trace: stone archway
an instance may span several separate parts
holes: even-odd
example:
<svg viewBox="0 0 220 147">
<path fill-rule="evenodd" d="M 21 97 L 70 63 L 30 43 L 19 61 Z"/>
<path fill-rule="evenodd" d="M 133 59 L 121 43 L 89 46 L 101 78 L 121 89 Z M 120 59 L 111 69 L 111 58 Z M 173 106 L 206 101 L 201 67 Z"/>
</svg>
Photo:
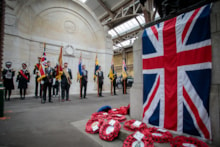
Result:
<svg viewBox="0 0 220 147">
<path fill-rule="evenodd" d="M 74 55 L 70 54 L 64 50 L 63 60 L 71 63 L 70 66 L 73 72 L 74 81 L 75 80 L 80 53 L 82 53 L 83 61 L 86 65 L 90 74 L 91 83 L 88 88 L 88 92 L 94 90 L 94 83 L 92 82 L 93 68 L 96 53 L 102 55 L 100 59 L 103 69 L 108 72 L 110 65 L 113 52 L 112 51 L 112 43 L 111 39 L 107 34 L 93 12 L 91 12 L 87 6 L 77 1 L 67 0 L 47 0 L 43 1 L 35 0 L 28 1 L 24 0 L 19 1 L 15 0 L 10 2 L 14 9 L 8 10 L 6 17 L 6 28 L 4 54 L 4 61 L 11 60 L 16 71 L 19 69 L 22 62 L 27 62 L 31 74 L 37 61 L 37 57 L 42 55 L 43 49 L 43 42 L 46 42 L 46 51 L 48 58 L 52 62 L 52 66 L 55 66 L 58 58 L 59 51 L 61 46 L 71 45 L 74 49 Z M 29 87 L 28 93 L 33 95 L 35 81 L 33 75 Z M 74 83 L 71 93 L 75 93 L 79 92 L 78 83 Z M 14 94 L 19 94 L 15 89 Z"/>
</svg>

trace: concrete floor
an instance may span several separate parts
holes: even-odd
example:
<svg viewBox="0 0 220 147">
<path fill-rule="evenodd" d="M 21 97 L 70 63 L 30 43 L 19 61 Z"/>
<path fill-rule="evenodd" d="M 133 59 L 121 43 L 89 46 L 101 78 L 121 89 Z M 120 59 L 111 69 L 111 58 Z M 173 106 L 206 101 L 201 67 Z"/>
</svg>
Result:
<svg viewBox="0 0 220 147">
<path fill-rule="evenodd" d="M 87 99 L 79 99 L 79 95 L 71 95 L 71 101 L 59 102 L 57 98 L 53 98 L 54 103 L 50 103 L 40 104 L 40 98 L 37 99 L 32 97 L 28 97 L 24 100 L 17 99 L 13 99 L 9 102 L 5 102 L 5 116 L 11 118 L 7 120 L 0 120 L 0 147 L 99 147 L 100 145 L 71 124 L 78 121 L 88 119 L 92 113 L 98 110 L 101 106 L 105 105 L 109 105 L 115 108 L 122 106 L 127 106 L 129 102 L 129 94 L 123 96 L 119 91 L 117 96 L 112 96 L 108 93 L 103 93 L 104 97 L 99 98 L 94 94 L 88 94 Z"/>
</svg>

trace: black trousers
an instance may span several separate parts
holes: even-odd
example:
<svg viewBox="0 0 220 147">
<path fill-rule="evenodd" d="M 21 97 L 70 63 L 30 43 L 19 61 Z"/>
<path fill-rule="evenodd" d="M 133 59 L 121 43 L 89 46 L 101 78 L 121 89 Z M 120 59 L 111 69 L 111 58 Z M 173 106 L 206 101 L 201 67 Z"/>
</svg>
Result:
<svg viewBox="0 0 220 147">
<path fill-rule="evenodd" d="M 20 98 L 23 99 L 25 98 L 26 92 L 26 88 L 20 88 Z M 23 94 L 23 98 L 22 95 L 22 93 Z M 23 93 L 22 92 L 23 89 Z"/>
<path fill-rule="evenodd" d="M 116 85 L 113 85 L 114 95 L 116 95 Z"/>
<path fill-rule="evenodd" d="M 70 85 L 68 84 L 61 84 L 62 94 L 61 92 L 62 99 L 64 99 L 66 95 L 66 100 L 70 99 L 69 98 L 69 91 Z"/>
<path fill-rule="evenodd" d="M 46 101 L 47 90 L 48 88 L 48 93 L 49 101 L 51 101 L 51 92 L 52 84 L 50 83 L 44 83 L 43 90 L 43 100 Z"/>
<path fill-rule="evenodd" d="M 37 79 L 36 77 L 35 86 L 35 96 L 38 96 L 38 86 L 40 85 L 40 91 L 39 94 L 41 98 L 42 96 L 43 84 L 38 84 L 40 83 L 36 81 L 38 80 Z"/>
<path fill-rule="evenodd" d="M 53 86 L 53 95 L 58 95 L 59 91 L 59 85 L 57 86 Z"/>
<path fill-rule="evenodd" d="M 114 95 L 116 95 L 116 80 L 113 80 L 113 85 Z"/>
<path fill-rule="evenodd" d="M 87 82 L 82 82 L 81 85 L 81 89 L 80 87 L 81 93 L 80 97 L 82 97 L 82 90 L 84 86 L 84 99 L 86 96 L 87 84 Z"/>
<path fill-rule="evenodd" d="M 99 96 L 102 96 L 102 90 L 103 82 L 99 82 L 99 90 L 98 88 L 99 92 Z"/>
<path fill-rule="evenodd" d="M 10 100 L 11 93 L 11 89 L 5 89 L 5 100 L 7 100 L 7 92 L 8 94 L 8 100 Z"/>
</svg>

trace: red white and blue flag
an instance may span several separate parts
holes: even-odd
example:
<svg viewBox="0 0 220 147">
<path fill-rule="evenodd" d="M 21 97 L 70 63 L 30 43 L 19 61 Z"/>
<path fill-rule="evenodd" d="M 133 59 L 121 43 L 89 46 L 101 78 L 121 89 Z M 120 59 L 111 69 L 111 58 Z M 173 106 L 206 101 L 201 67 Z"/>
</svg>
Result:
<svg viewBox="0 0 220 147">
<path fill-rule="evenodd" d="M 208 139 L 211 139 L 211 129 L 209 111 L 209 99 L 211 76 L 212 58 L 210 32 L 210 4 L 181 15 L 145 29 L 142 37 L 143 55 L 142 54 L 143 63 L 143 122 L 151 124 L 163 128 L 176 131 L 180 133 L 186 133 Z"/>
<path fill-rule="evenodd" d="M 45 72 L 46 74 L 45 70 L 45 66 L 47 65 L 46 50 L 46 43 L 44 43 L 44 49 L 43 54 L 41 58 L 39 69 L 39 73 L 40 75 L 38 79 L 37 79 L 39 83 L 43 78 L 45 78 L 46 77 Z"/>
</svg>

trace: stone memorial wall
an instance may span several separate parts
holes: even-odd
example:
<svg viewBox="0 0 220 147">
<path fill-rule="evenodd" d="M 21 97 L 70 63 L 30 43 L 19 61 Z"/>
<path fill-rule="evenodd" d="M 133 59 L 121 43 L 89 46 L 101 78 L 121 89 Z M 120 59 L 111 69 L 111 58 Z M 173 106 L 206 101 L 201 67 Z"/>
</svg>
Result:
<svg viewBox="0 0 220 147">
<path fill-rule="evenodd" d="M 5 29 L 3 57 L 3 67 L 5 67 L 4 63 L 7 61 L 12 61 L 12 67 L 18 72 L 23 62 L 27 62 L 28 69 L 31 73 L 31 79 L 28 85 L 27 95 L 34 95 L 35 81 L 33 73 L 34 66 L 38 61 L 37 57 L 41 56 L 43 52 L 43 43 L 46 43 L 46 51 L 47 59 L 51 61 L 51 65 L 54 67 L 58 61 L 58 58 L 61 46 L 63 46 L 63 62 L 68 62 L 71 69 L 73 78 L 70 90 L 70 94 L 74 94 L 79 93 L 79 85 L 76 81 L 80 54 L 82 54 L 82 63 L 86 65 L 88 72 L 89 79 L 87 89 L 87 93 L 96 93 L 96 85 L 93 80 L 93 76 L 95 63 L 95 57 L 97 53 L 99 62 L 105 75 L 104 90 L 109 90 L 109 81 L 107 77 L 109 71 L 113 53 L 112 48 L 112 41 L 111 36 L 109 36 L 107 32 L 108 30 L 103 27 L 95 15 L 85 4 L 78 1 L 66 0 L 46 0 L 42 1 L 36 0 L 6 0 Z M 16 97 L 19 93 L 16 81 L 14 77 L 15 89 L 12 93 L 12 97 Z"/>
</svg>

